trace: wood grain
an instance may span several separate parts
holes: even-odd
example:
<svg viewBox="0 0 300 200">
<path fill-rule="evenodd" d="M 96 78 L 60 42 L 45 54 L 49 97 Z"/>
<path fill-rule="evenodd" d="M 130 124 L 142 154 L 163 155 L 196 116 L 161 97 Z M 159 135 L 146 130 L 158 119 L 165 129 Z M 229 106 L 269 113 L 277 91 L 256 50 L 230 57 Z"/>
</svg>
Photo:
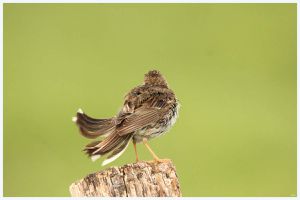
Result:
<svg viewBox="0 0 300 200">
<path fill-rule="evenodd" d="M 175 167 L 170 159 L 163 162 L 143 161 L 125 165 L 121 167 L 112 167 L 89 175 L 82 179 L 71 184 L 69 189 L 72 197 L 81 197 L 85 196 L 94 197 L 98 196 L 101 197 L 180 197 L 181 193 L 178 179 Z"/>
</svg>

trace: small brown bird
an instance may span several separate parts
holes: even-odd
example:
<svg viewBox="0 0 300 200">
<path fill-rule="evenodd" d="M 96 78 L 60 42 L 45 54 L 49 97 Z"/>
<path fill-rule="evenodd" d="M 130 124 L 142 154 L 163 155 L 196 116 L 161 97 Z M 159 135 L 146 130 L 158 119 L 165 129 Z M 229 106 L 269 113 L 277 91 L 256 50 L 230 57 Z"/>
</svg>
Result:
<svg viewBox="0 0 300 200">
<path fill-rule="evenodd" d="M 106 160 L 101 165 L 105 165 L 117 159 L 125 150 L 131 140 L 133 141 L 134 148 L 136 156 L 136 161 L 138 161 L 138 156 L 136 147 L 136 143 L 143 142 L 152 155 L 155 161 L 161 161 L 152 150 L 146 141 L 161 135 L 170 129 L 174 124 L 178 116 L 179 103 L 175 96 L 174 92 L 169 88 L 166 79 L 162 76 L 160 72 L 156 70 L 152 70 L 145 74 L 144 80 L 144 84 L 134 88 L 125 96 L 125 100 L 122 110 L 115 116 L 108 119 L 98 119 L 92 118 L 87 115 L 80 109 L 77 111 L 77 116 L 72 119 L 78 126 L 82 135 L 92 139 L 101 136 L 105 137 L 100 141 L 95 141 L 87 145 L 84 150 L 88 155 L 94 161 L 104 155 L 110 153 Z"/>
</svg>

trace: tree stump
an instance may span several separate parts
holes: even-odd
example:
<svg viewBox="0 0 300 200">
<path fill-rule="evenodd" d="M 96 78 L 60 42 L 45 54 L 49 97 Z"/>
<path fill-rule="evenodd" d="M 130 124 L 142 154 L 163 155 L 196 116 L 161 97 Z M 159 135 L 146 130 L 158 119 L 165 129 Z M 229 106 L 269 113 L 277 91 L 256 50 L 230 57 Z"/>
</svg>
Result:
<svg viewBox="0 0 300 200">
<path fill-rule="evenodd" d="M 112 167 L 89 175 L 82 179 L 71 184 L 70 191 L 72 197 L 81 197 L 85 196 L 94 197 L 98 196 L 103 197 L 181 197 L 181 192 L 175 167 L 170 160 L 158 163 L 151 161 L 142 161 L 135 163 L 125 165 L 121 167 Z"/>
</svg>

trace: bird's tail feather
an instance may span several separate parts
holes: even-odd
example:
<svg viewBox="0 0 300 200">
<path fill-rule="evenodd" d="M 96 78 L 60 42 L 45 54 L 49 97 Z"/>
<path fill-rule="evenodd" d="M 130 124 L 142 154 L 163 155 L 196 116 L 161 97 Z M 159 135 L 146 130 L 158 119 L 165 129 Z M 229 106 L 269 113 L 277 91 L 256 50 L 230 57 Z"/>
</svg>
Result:
<svg viewBox="0 0 300 200">
<path fill-rule="evenodd" d="M 115 127 L 114 119 L 113 118 L 105 119 L 97 119 L 90 117 L 84 113 L 83 112 L 80 108 L 77 113 L 76 117 L 73 117 L 73 121 L 78 125 L 80 132 L 84 137 L 90 138 L 92 139 L 101 136 L 109 135 L 110 134 L 114 131 Z"/>
<path fill-rule="evenodd" d="M 84 150 L 93 161 L 108 153 L 112 152 L 102 164 L 103 165 L 105 165 L 113 161 L 119 157 L 125 150 L 128 145 L 131 138 L 132 138 L 132 134 L 130 134 L 123 136 L 119 136 L 119 135 L 115 133 L 110 135 L 102 141 L 96 141 L 91 143 L 86 146 Z"/>
<path fill-rule="evenodd" d="M 112 153 L 108 156 L 106 160 L 103 161 L 102 166 L 103 166 L 115 160 L 123 154 L 127 147 L 131 138 L 133 137 L 131 136 L 129 137 L 127 137 L 126 140 L 123 141 L 121 145 L 118 146 L 120 147 L 115 148 Z"/>
</svg>

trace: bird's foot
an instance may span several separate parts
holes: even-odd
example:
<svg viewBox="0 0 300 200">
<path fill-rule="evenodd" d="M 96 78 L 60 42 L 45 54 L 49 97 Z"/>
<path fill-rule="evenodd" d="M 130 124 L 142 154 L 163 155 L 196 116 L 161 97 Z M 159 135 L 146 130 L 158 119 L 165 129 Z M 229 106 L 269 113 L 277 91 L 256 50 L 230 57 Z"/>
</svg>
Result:
<svg viewBox="0 0 300 200">
<path fill-rule="evenodd" d="M 169 162 L 172 160 L 168 159 L 161 159 L 157 157 L 158 158 L 154 158 L 152 162 L 161 163 L 165 162 Z"/>
</svg>

